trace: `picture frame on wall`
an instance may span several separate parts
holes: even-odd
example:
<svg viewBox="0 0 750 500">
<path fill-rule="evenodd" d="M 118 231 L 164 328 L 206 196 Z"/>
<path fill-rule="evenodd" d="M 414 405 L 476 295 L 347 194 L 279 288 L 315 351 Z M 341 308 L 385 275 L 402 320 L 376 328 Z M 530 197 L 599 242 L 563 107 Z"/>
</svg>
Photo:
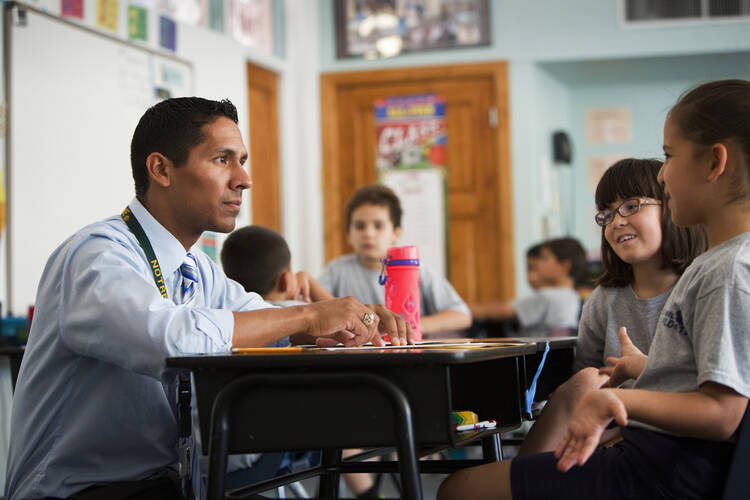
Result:
<svg viewBox="0 0 750 500">
<path fill-rule="evenodd" d="M 491 41 L 489 18 L 489 0 L 334 0 L 337 52 L 337 58 L 363 58 L 372 59 L 393 57 L 402 53 L 467 47 L 488 46 Z"/>
</svg>

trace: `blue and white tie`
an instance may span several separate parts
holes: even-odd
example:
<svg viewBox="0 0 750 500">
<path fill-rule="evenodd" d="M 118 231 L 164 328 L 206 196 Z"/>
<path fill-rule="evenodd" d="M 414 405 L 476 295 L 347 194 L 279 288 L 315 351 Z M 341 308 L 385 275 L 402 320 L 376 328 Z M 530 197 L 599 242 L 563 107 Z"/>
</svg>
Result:
<svg viewBox="0 0 750 500">
<path fill-rule="evenodd" d="M 198 280 L 198 274 L 196 261 L 191 253 L 187 253 L 183 262 L 179 269 L 183 277 L 182 284 L 182 304 L 191 304 L 195 301 L 196 288 Z"/>
</svg>

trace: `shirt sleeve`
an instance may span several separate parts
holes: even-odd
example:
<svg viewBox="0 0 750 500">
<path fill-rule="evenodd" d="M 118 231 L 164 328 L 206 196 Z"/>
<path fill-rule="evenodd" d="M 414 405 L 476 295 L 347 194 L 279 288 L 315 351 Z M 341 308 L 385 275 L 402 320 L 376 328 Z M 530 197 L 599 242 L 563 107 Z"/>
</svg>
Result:
<svg viewBox="0 0 750 500">
<path fill-rule="evenodd" d="M 605 346 L 607 307 L 606 301 L 607 295 L 598 287 L 585 301 L 583 307 L 579 325 L 576 355 L 573 367 L 574 371 L 578 371 L 586 367 L 594 367 L 598 368 L 603 366 L 603 358 Z"/>
<path fill-rule="evenodd" d="M 750 345 L 747 341 L 747 329 L 750 324 L 750 292 L 728 284 L 713 290 L 696 300 L 692 328 L 686 328 L 684 334 L 691 335 L 698 374 L 697 386 L 709 381 L 729 387 L 746 397 L 750 397 L 750 384 L 746 375 L 750 366 Z M 681 324 L 686 319 L 679 318 Z"/>
<path fill-rule="evenodd" d="M 471 312 L 466 304 L 460 296 L 446 279 L 436 275 L 427 267 L 420 268 L 420 291 L 424 308 L 422 315 L 429 315 L 448 310 L 458 311 L 471 317 Z"/>
<path fill-rule="evenodd" d="M 62 340 L 73 351 L 141 374 L 160 377 L 166 357 L 192 353 L 206 353 L 225 352 L 231 348 L 234 320 L 231 310 L 218 308 L 229 304 L 238 305 L 242 300 L 234 290 L 220 290 L 212 299 L 217 307 L 195 307 L 178 305 L 162 297 L 143 264 L 144 256 L 126 240 L 118 241 L 96 236 L 84 240 L 72 248 L 65 260 L 60 286 L 58 326 Z M 262 300 L 258 301 L 249 294 L 245 294 L 245 307 L 264 307 Z"/>
</svg>

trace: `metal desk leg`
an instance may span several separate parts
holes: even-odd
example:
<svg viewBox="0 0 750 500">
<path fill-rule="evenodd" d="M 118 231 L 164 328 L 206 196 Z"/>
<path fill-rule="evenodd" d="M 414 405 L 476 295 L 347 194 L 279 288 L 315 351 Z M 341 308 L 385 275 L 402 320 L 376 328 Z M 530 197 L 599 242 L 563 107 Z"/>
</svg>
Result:
<svg viewBox="0 0 750 500">
<path fill-rule="evenodd" d="M 483 458 L 488 460 L 499 461 L 503 460 L 501 444 L 500 434 L 498 433 L 482 439 Z"/>
<path fill-rule="evenodd" d="M 369 373 L 307 373 L 303 376 L 289 374 L 267 375 L 248 375 L 236 378 L 219 391 L 213 405 L 211 416 L 209 448 L 209 470 L 207 480 L 207 491 L 208 499 L 224 499 L 228 446 L 230 435 L 230 415 L 232 414 L 234 401 L 241 397 L 247 397 L 248 390 L 254 387 L 300 387 L 330 388 L 350 386 L 368 386 L 378 390 L 390 401 L 395 418 L 399 469 L 403 486 L 403 497 L 410 500 L 422 500 L 421 484 L 415 449 L 415 440 L 410 405 L 403 391 L 384 377 Z"/>
<path fill-rule="evenodd" d="M 318 498 L 338 498 L 339 494 L 339 483 L 340 475 L 338 470 L 338 466 L 341 462 L 341 450 L 337 449 L 323 449 L 321 455 L 321 467 L 325 469 L 329 467 L 333 470 L 322 473 L 319 480 L 319 485 Z"/>
</svg>

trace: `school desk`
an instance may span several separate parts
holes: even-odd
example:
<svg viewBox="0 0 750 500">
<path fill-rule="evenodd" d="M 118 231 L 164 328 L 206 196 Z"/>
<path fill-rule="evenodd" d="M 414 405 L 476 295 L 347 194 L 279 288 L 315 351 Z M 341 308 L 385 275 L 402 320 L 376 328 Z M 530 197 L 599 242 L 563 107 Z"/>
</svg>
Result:
<svg viewBox="0 0 750 500">
<path fill-rule="evenodd" d="M 450 472 L 459 468 L 499 458 L 497 433 L 518 427 L 523 419 L 523 398 L 527 382 L 524 363 L 526 358 L 536 356 L 540 349 L 539 339 L 529 342 L 503 340 L 488 347 L 427 347 L 407 349 L 316 349 L 290 350 L 277 354 L 263 352 L 167 358 L 167 367 L 193 370 L 201 436 L 210 460 L 207 485 L 208 498 L 223 498 L 227 454 L 322 449 L 322 462 L 319 467 L 231 492 L 233 498 L 257 493 L 279 484 L 320 475 L 319 498 L 336 498 L 339 473 L 392 470 L 400 472 L 404 498 L 422 499 L 419 472 Z M 485 441 L 485 461 L 417 461 L 418 457 L 446 447 L 456 447 L 483 437 Z M 449 416 L 451 410 L 471 410 L 478 414 L 480 420 L 498 421 L 497 429 L 459 435 L 454 431 Z M 341 448 L 390 448 L 398 450 L 399 463 L 341 461 Z"/>
</svg>

